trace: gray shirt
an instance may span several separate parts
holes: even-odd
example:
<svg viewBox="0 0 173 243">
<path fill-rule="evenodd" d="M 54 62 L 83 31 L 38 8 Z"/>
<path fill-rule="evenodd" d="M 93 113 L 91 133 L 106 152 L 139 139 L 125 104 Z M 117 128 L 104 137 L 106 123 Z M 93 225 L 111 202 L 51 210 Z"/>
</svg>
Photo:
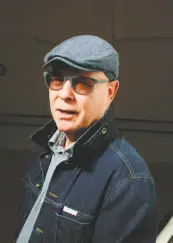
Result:
<svg viewBox="0 0 173 243">
<path fill-rule="evenodd" d="M 57 166 L 67 159 L 72 156 L 73 150 L 73 145 L 69 148 L 66 150 L 64 149 L 65 141 L 65 134 L 60 132 L 57 130 L 53 136 L 51 138 L 48 143 L 49 146 L 53 153 L 52 159 L 48 169 L 44 183 L 41 191 L 24 225 L 22 229 L 16 242 L 17 243 L 28 243 L 34 227 L 36 221 L 42 207 L 44 201 L 53 175 L 55 170 L 56 170 Z"/>
</svg>

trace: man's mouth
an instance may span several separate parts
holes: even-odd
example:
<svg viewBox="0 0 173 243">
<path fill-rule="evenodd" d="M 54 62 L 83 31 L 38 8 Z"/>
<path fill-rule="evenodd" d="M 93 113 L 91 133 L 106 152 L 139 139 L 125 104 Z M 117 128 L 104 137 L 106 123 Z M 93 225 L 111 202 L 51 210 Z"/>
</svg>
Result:
<svg viewBox="0 0 173 243">
<path fill-rule="evenodd" d="M 56 109 L 63 114 L 69 114 L 70 115 L 77 114 L 77 112 L 72 110 L 68 110 Z"/>
</svg>

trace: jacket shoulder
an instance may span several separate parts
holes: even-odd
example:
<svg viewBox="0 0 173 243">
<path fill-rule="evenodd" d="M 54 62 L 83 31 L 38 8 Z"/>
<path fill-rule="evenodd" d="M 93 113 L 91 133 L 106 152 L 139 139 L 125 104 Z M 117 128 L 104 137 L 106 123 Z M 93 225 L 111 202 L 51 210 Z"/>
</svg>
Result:
<svg viewBox="0 0 173 243">
<path fill-rule="evenodd" d="M 136 150 L 124 137 L 121 132 L 117 131 L 117 134 L 113 141 L 109 145 L 104 154 L 100 157 L 99 161 L 98 166 L 101 166 L 105 172 L 107 171 L 111 171 L 115 173 L 122 178 L 129 178 L 133 179 L 138 178 L 148 178 L 152 180 L 152 177 L 150 171 L 146 162 L 144 159 Z"/>
</svg>

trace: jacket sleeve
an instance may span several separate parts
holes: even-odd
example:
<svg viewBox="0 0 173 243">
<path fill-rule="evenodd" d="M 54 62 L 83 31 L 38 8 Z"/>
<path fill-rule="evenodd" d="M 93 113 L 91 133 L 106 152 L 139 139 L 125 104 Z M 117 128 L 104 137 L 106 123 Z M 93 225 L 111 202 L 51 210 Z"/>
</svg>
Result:
<svg viewBox="0 0 173 243">
<path fill-rule="evenodd" d="M 107 195 L 106 199 L 101 209 L 96 222 L 94 235 L 93 238 L 92 243 L 155 243 L 157 234 L 158 222 L 158 206 L 157 199 L 155 193 L 155 188 L 153 182 L 150 178 L 135 178 L 122 183 L 117 186 L 112 192 Z"/>
</svg>

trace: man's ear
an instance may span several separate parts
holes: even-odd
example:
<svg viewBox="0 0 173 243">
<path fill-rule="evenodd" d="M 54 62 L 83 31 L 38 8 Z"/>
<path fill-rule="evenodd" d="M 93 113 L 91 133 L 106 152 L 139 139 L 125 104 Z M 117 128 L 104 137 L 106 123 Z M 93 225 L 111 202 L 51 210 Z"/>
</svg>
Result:
<svg viewBox="0 0 173 243">
<path fill-rule="evenodd" d="M 119 88 L 119 81 L 117 80 L 113 81 L 112 80 L 109 84 L 108 82 L 109 87 L 108 85 L 108 93 L 110 104 L 116 95 Z"/>
</svg>

